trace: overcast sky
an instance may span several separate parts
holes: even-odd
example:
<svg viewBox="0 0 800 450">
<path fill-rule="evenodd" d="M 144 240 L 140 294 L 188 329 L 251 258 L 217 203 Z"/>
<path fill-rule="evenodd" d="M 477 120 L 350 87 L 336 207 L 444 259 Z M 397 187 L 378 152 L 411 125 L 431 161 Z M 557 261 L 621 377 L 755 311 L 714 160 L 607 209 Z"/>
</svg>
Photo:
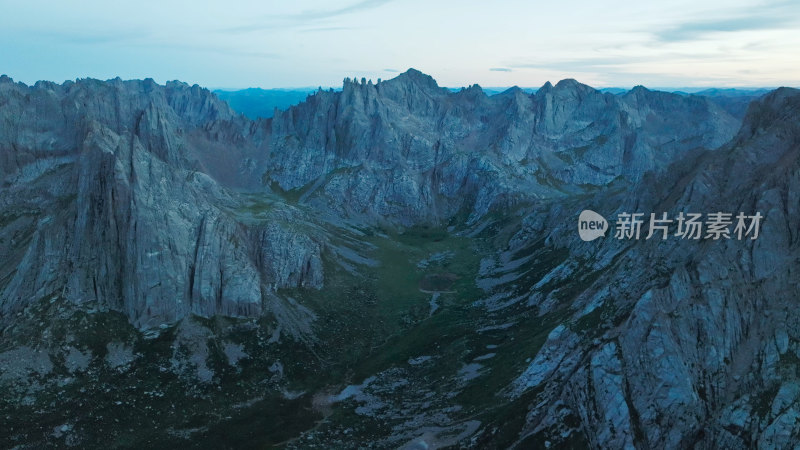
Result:
<svg viewBox="0 0 800 450">
<path fill-rule="evenodd" d="M 680 0 L 604 1 L 572 0 L 546 1 L 426 0 L 256 1 L 228 0 L 224 2 L 145 0 L 118 2 L 92 0 L 55 2 L 35 0 L 0 0 L 0 72 L 29 84 L 43 78 L 59 82 L 80 77 L 109 78 L 153 78 L 159 82 L 176 79 L 205 86 L 230 88 L 257 87 L 340 86 L 344 76 L 388 79 L 412 66 L 433 76 L 442 86 L 537 86 L 571 77 L 596 87 L 645 85 L 651 87 L 718 86 L 800 86 L 800 1 L 714 1 Z"/>
</svg>

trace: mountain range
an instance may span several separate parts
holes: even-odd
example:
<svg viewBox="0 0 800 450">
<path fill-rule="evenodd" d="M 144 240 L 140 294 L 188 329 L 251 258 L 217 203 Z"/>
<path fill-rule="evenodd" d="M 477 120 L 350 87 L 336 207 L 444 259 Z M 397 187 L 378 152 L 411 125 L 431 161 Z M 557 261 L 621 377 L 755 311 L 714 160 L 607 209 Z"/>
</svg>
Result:
<svg viewBox="0 0 800 450">
<path fill-rule="evenodd" d="M 214 89 L 212 92 L 225 101 L 237 112 L 241 113 L 254 120 L 272 117 L 276 109 L 285 110 L 304 101 L 308 95 L 312 94 L 319 89 L 309 88 L 284 88 L 264 89 L 260 88 L 234 89 Z M 741 119 L 749 102 L 769 92 L 772 89 L 760 88 L 710 88 L 706 89 L 698 88 L 656 88 L 652 90 L 676 93 L 682 95 L 694 95 L 708 97 L 725 108 L 736 117 Z M 501 94 L 513 88 L 503 87 L 481 87 L 482 91 L 489 96 Z M 612 87 L 599 89 L 602 93 L 625 94 L 629 89 Z M 525 93 L 534 94 L 539 88 L 520 88 Z M 458 88 L 448 87 L 450 91 L 457 92 L 465 88 Z"/>
<path fill-rule="evenodd" d="M 800 338 L 797 313 L 800 213 L 800 91 L 784 88 L 753 96 L 688 95 L 635 88 L 624 93 L 602 92 L 572 80 L 548 83 L 532 93 L 515 88 L 490 96 L 476 85 L 456 91 L 440 87 L 433 78 L 413 69 L 379 83 L 346 79 L 340 91 L 320 90 L 269 118 L 250 120 L 207 89 L 178 82 L 95 80 L 27 85 L 0 77 L 0 382 L 8 393 L 0 402 L 4 446 L 164 447 L 173 445 L 310 448 L 394 447 L 557 448 L 790 448 L 798 442 Z M 757 240 L 661 239 L 581 241 L 577 232 L 577 215 L 586 208 L 613 219 L 623 213 L 758 212 L 765 217 Z"/>
</svg>

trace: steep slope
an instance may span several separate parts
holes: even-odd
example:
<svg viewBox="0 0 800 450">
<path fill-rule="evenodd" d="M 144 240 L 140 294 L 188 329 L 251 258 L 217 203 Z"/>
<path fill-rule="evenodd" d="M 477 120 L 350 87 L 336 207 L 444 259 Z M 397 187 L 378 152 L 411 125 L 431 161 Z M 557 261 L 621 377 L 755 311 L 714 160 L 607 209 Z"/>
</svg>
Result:
<svg viewBox="0 0 800 450">
<path fill-rule="evenodd" d="M 175 82 L 162 87 L 149 80 L 138 82 L 84 80 L 60 86 L 42 82 L 31 88 L 2 79 L 2 177 L 6 215 L 21 214 L 28 240 L 16 244 L 4 268 L 2 314 L 58 291 L 74 302 L 93 299 L 127 314 L 136 324 L 153 326 L 193 314 L 259 315 L 272 290 L 291 284 L 322 286 L 319 238 L 290 243 L 271 240 L 225 211 L 240 209 L 247 203 L 230 190 L 296 197 L 303 204 L 369 225 L 443 224 L 461 212 L 471 224 L 490 211 L 522 201 L 558 197 L 622 177 L 635 182 L 646 172 L 694 147 L 713 147 L 731 136 L 736 122 L 704 100 L 636 90 L 621 100 L 568 79 L 529 97 L 518 89 L 490 99 L 477 86 L 454 94 L 438 86 L 432 78 L 413 69 L 379 86 L 346 81 L 342 92 L 319 92 L 306 102 L 268 121 L 254 122 L 235 114 L 206 90 Z M 263 256 L 291 252 L 291 262 Z"/>
<path fill-rule="evenodd" d="M 304 214 L 290 208 L 277 208 L 267 215 L 273 220 L 241 221 L 249 202 L 215 181 L 234 178 L 227 163 L 249 149 L 243 138 L 227 135 L 227 146 L 216 139 L 220 127 L 241 129 L 249 125 L 206 90 L 176 82 L 161 87 L 151 81 L 135 82 L 85 80 L 60 86 L 42 82 L 31 88 L 4 80 L 0 84 L 2 124 L 2 212 L 3 216 L 0 312 L 4 320 L 37 299 L 54 296 L 70 302 L 96 302 L 103 307 L 124 312 L 137 326 L 154 327 L 192 315 L 258 316 L 276 302 L 272 294 L 275 288 L 293 285 L 321 286 L 320 241 L 292 231 L 295 222 L 304 222 Z"/>
<path fill-rule="evenodd" d="M 378 440 L 381 447 L 469 446 L 479 448 L 792 448 L 800 437 L 796 419 L 800 409 L 797 389 L 800 348 L 794 304 L 798 291 L 798 251 L 800 168 L 800 91 L 780 88 L 752 106 L 738 135 L 719 150 L 690 152 L 657 175 L 647 174 L 631 189 L 614 184 L 596 192 L 515 209 L 512 214 L 489 217 L 465 231 L 481 258 L 475 284 L 482 292 L 472 304 L 462 290 L 433 297 L 446 307 L 405 336 L 392 341 L 365 363 L 367 369 L 332 400 L 351 415 L 335 416 L 323 428 L 309 431 L 295 449 L 310 441 L 324 447 Z M 680 212 L 761 212 L 765 217 L 757 240 L 684 240 L 677 238 L 630 241 L 609 238 L 583 243 L 575 233 L 578 213 L 587 207 L 611 218 L 622 212 L 666 212 L 673 218 Z"/>
<path fill-rule="evenodd" d="M 725 89 L 711 88 L 694 93 L 693 95 L 697 95 L 707 97 L 724 109 L 735 118 L 743 118 L 747 111 L 749 105 L 752 101 L 762 97 L 771 91 L 768 89 L 737 89 L 731 88 Z"/>
<path fill-rule="evenodd" d="M 376 84 L 346 80 L 342 92 L 320 92 L 306 102 L 275 116 L 271 122 L 270 157 L 263 176 L 285 191 L 298 190 L 309 204 L 374 223 L 384 221 L 406 224 L 442 222 L 465 208 L 473 222 L 493 208 L 501 209 L 522 198 L 551 198 L 581 191 L 584 187 L 604 185 L 619 177 L 636 182 L 646 171 L 661 167 L 687 150 L 698 147 L 715 148 L 732 137 L 739 123 L 707 99 L 647 91 L 642 87 L 621 98 L 600 92 L 572 80 L 545 86 L 532 96 L 516 89 L 488 98 L 477 85 L 454 94 L 438 87 L 433 79 L 412 69 L 392 80 Z"/>
<path fill-rule="evenodd" d="M 183 84 L 111 80 L 25 86 L 0 78 L 0 381 L 10 394 L 0 401 L 0 424 L 11 445 L 182 445 L 190 438 L 212 445 L 311 447 L 475 446 L 480 448 L 541 446 L 670 448 L 684 446 L 739 448 L 787 446 L 796 438 L 798 337 L 791 303 L 797 291 L 798 92 L 782 88 L 751 107 L 743 126 L 708 99 L 653 92 L 640 87 L 618 97 L 569 80 L 545 85 L 533 96 L 515 88 L 489 98 L 477 85 L 455 93 L 439 87 L 431 77 L 412 70 L 379 84 L 346 80 L 341 92 L 322 91 L 268 120 L 253 121 L 236 115 L 208 91 Z M 609 218 L 620 212 L 763 212 L 762 235 L 755 241 L 614 240 L 580 241 L 574 229 L 578 212 L 589 207 Z"/>
<path fill-rule="evenodd" d="M 751 106 L 738 137 L 724 147 L 672 165 L 662 176 L 640 182 L 634 194 L 601 195 L 590 200 L 601 212 L 669 212 L 671 218 L 682 212 L 762 212 L 764 220 L 758 240 L 685 240 L 679 239 L 617 242 L 609 239 L 600 245 L 569 243 L 571 255 L 584 255 L 591 266 L 601 274 L 571 302 L 572 317 L 554 330 L 529 367 L 512 386 L 512 399 L 538 389 L 528 414 L 522 439 L 560 441 L 581 438 L 598 447 L 674 448 L 679 447 L 724 448 L 783 448 L 796 444 L 800 431 L 797 425 L 798 318 L 793 306 L 799 291 L 797 232 L 800 228 L 799 194 L 800 190 L 800 92 L 781 88 Z M 555 241 L 572 230 L 559 226 L 550 234 Z"/>
</svg>

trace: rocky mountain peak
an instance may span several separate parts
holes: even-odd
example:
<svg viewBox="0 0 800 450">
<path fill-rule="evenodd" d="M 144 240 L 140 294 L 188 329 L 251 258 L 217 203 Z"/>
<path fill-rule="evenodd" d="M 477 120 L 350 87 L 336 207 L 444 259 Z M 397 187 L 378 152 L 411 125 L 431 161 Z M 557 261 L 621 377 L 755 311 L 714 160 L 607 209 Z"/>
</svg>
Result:
<svg viewBox="0 0 800 450">
<path fill-rule="evenodd" d="M 644 86 L 642 85 L 636 85 L 622 96 L 628 97 L 632 97 L 641 98 L 653 92 Z"/>
<path fill-rule="evenodd" d="M 383 88 L 395 87 L 401 89 L 410 89 L 412 86 L 424 92 L 431 94 L 441 94 L 447 91 L 443 88 L 440 88 L 434 78 L 415 69 L 411 68 L 396 77 L 381 84 Z"/>
<path fill-rule="evenodd" d="M 558 82 L 554 87 L 557 89 L 569 89 L 571 90 L 582 89 L 589 86 L 580 83 L 576 80 L 571 78 L 566 78 L 568 79 L 563 79 Z"/>
<path fill-rule="evenodd" d="M 487 97 L 487 96 L 483 89 L 477 84 L 474 84 L 462 89 L 457 93 L 461 96 L 473 99 L 473 101 L 481 101 L 478 99 Z"/>
<path fill-rule="evenodd" d="M 522 93 L 523 95 L 527 95 L 524 90 L 517 86 L 513 86 L 496 95 L 516 95 Z"/>
<path fill-rule="evenodd" d="M 760 99 L 752 102 L 747 110 L 743 123 L 741 133 L 753 134 L 756 130 L 770 126 L 774 126 L 776 122 L 783 122 L 787 120 L 795 123 L 800 107 L 800 90 L 793 88 L 782 87 L 771 92 Z"/>
<path fill-rule="evenodd" d="M 587 85 L 581 83 L 573 79 L 562 79 L 554 86 L 547 81 L 544 86 L 537 91 L 535 95 L 539 97 L 554 96 L 561 99 L 566 102 L 568 98 L 574 98 L 581 99 L 589 95 L 600 92 Z"/>
</svg>

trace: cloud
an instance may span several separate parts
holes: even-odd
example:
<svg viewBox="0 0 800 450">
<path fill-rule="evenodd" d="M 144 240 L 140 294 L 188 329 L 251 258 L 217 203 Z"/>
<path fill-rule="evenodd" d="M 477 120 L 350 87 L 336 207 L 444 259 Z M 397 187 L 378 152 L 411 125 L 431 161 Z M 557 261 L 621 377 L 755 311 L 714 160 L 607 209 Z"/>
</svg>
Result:
<svg viewBox="0 0 800 450">
<path fill-rule="evenodd" d="M 651 32 L 659 42 L 678 42 L 699 39 L 711 33 L 753 31 L 781 29 L 796 29 L 798 13 L 800 8 L 795 0 L 787 1 L 783 0 L 739 9 L 720 17 L 698 20 L 691 20 Z"/>
<path fill-rule="evenodd" d="M 710 33 L 721 32 L 735 32 L 774 29 L 788 25 L 792 22 L 787 16 L 753 16 L 751 17 L 740 17 L 716 20 L 708 20 L 684 23 L 654 33 L 655 37 L 660 41 L 665 42 L 675 42 L 692 40 L 700 38 Z"/>
<path fill-rule="evenodd" d="M 334 26 L 327 27 L 315 27 L 303 29 L 299 30 L 300 32 L 305 33 L 326 32 L 333 31 L 345 31 L 356 30 L 356 27 Z"/>
<path fill-rule="evenodd" d="M 550 60 L 538 62 L 521 62 L 509 65 L 516 69 L 542 69 L 557 70 L 571 72 L 591 72 L 599 70 L 605 70 L 611 67 L 616 67 L 632 63 L 641 62 L 642 58 L 626 56 L 624 57 L 615 57 L 603 58 L 591 57 L 562 60 Z"/>
<path fill-rule="evenodd" d="M 139 41 L 144 40 L 150 36 L 149 32 L 139 29 L 134 30 L 117 30 L 113 31 L 95 30 L 50 30 L 37 32 L 38 36 L 55 39 L 61 42 L 80 45 L 111 44 L 117 44 L 126 42 Z"/>
<path fill-rule="evenodd" d="M 362 1 L 343 7 L 335 9 L 319 10 L 308 10 L 288 17 L 298 20 L 320 20 L 353 13 L 376 8 L 388 3 L 393 0 L 362 0 Z"/>
<path fill-rule="evenodd" d="M 153 41 L 132 43 L 126 45 L 129 47 L 143 48 L 150 49 L 155 48 L 175 51 L 182 53 L 188 52 L 204 54 L 212 54 L 232 57 L 241 57 L 259 59 L 284 59 L 283 55 L 273 52 L 253 50 L 248 50 L 232 45 L 208 45 L 200 43 L 187 43 L 169 42 L 154 40 Z"/>
<path fill-rule="evenodd" d="M 494 67 L 489 69 L 490 71 L 499 72 L 512 72 L 512 70 L 511 68 L 499 67 Z"/>
<path fill-rule="evenodd" d="M 521 60 L 515 64 L 508 64 L 519 73 L 540 73 L 547 77 L 574 78 L 593 86 L 614 86 L 618 87 L 645 84 L 651 87 L 678 86 L 716 86 L 743 85 L 740 80 L 715 74 L 704 75 L 699 73 L 688 80 L 681 71 L 694 64 L 717 60 L 720 55 L 699 54 L 688 54 L 677 52 L 653 53 L 647 56 L 635 55 L 617 55 L 606 57 L 587 56 L 570 59 L 544 59 L 539 61 Z M 737 58 L 732 54 L 730 58 Z"/>
<path fill-rule="evenodd" d="M 327 9 L 307 10 L 300 13 L 269 17 L 260 23 L 229 28 L 220 31 L 224 32 L 247 32 L 297 27 L 310 24 L 308 22 L 320 22 L 337 17 L 356 13 L 377 8 L 394 0 L 363 0 L 343 7 L 332 9 Z M 333 26 L 329 27 L 309 28 L 303 31 L 334 31 L 346 28 Z"/>
<path fill-rule="evenodd" d="M 393 73 L 398 73 L 401 71 L 394 69 L 383 69 L 383 71 Z"/>
<path fill-rule="evenodd" d="M 627 66 L 671 60 L 677 61 L 696 60 L 706 60 L 717 57 L 718 55 L 706 53 L 655 52 L 648 55 L 625 55 L 602 57 L 591 56 L 568 59 L 553 59 L 538 61 L 521 60 L 507 66 L 517 69 L 540 69 L 579 73 L 586 72 L 607 72 L 615 70 L 623 71 Z"/>
</svg>

